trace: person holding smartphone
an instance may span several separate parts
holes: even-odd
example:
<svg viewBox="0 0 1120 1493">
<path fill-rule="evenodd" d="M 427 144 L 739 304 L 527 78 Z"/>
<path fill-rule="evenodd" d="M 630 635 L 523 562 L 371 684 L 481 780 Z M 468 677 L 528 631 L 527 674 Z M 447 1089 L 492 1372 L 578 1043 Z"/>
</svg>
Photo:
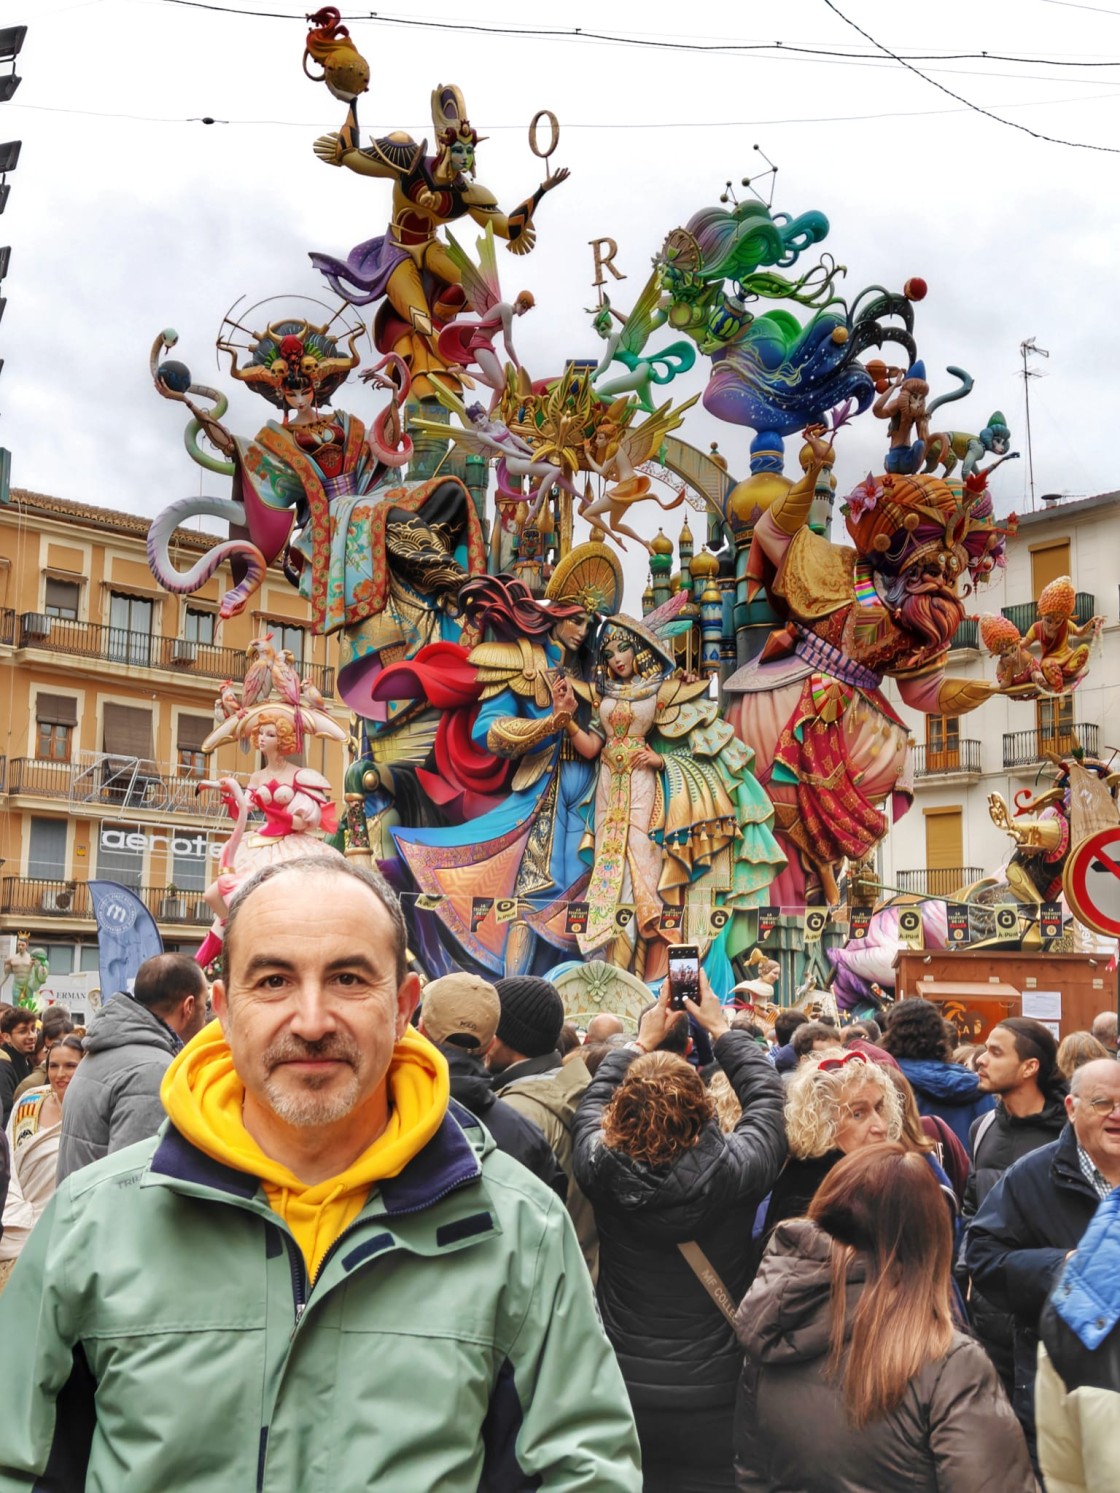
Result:
<svg viewBox="0 0 1120 1493">
<path fill-rule="evenodd" d="M 604 1058 L 577 1111 L 573 1128 L 575 1176 L 594 1208 L 600 1237 L 599 1303 L 605 1329 L 617 1353 L 638 1425 L 646 1493 L 709 1493 L 732 1489 L 732 1421 L 741 1357 L 733 1329 L 681 1245 L 699 1245 L 716 1287 L 735 1308 L 750 1283 L 752 1217 L 773 1184 L 786 1156 L 782 1080 L 748 1033 L 733 1030 L 697 960 L 693 986 L 687 969 L 663 983 L 657 1003 L 642 1015 L 636 1042 Z M 698 1072 L 662 1044 L 691 1016 L 708 1037 L 743 1111 L 731 1134 L 721 1132 L 712 1100 Z M 688 965 L 686 945 L 679 963 Z"/>
</svg>

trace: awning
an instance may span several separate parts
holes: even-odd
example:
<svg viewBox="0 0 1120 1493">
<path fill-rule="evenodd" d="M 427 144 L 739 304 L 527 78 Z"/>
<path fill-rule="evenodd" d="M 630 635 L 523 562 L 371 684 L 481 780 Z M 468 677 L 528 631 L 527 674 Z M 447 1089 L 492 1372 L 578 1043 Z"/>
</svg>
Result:
<svg viewBox="0 0 1120 1493">
<path fill-rule="evenodd" d="M 47 724 L 71 727 L 76 727 L 78 722 L 77 707 L 77 699 L 39 691 L 36 696 L 35 710 L 37 722 Z"/>
<path fill-rule="evenodd" d="M 114 756 L 152 761 L 153 751 L 152 711 L 145 709 L 107 702 L 104 706 L 103 723 L 103 751 Z"/>
<path fill-rule="evenodd" d="M 918 978 L 916 985 L 922 996 L 932 1000 L 988 997 L 1020 999 L 1022 992 L 1011 984 L 1002 981 L 986 982 L 969 982 L 931 979 L 925 980 Z"/>
<path fill-rule="evenodd" d="M 79 593 L 79 582 L 77 578 L 73 580 L 61 580 L 48 576 L 46 580 L 44 605 L 48 607 L 53 606 L 62 610 L 76 609 Z"/>
<path fill-rule="evenodd" d="M 213 729 L 213 717 L 188 715 L 180 713 L 177 719 L 177 734 L 176 741 L 177 749 L 181 751 L 199 752 L 206 737 Z"/>
</svg>

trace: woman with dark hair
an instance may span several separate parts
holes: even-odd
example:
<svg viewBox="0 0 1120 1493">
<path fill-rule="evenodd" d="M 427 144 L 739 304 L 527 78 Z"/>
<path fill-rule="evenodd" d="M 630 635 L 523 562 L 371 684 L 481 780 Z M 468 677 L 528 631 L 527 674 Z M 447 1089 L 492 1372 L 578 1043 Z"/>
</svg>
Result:
<svg viewBox="0 0 1120 1493">
<path fill-rule="evenodd" d="M 992 1108 L 994 1101 L 981 1090 L 979 1075 L 952 1062 L 952 1052 L 941 1013 L 934 1004 L 919 997 L 901 1000 L 891 1011 L 881 1042 L 881 1047 L 893 1056 L 912 1087 L 920 1114 L 940 1116 L 966 1148 L 969 1144 L 969 1131 L 973 1122 Z"/>
<path fill-rule="evenodd" d="M 584 1096 L 574 1121 L 574 1174 L 594 1207 L 600 1242 L 598 1294 L 604 1327 L 616 1351 L 635 1414 L 642 1447 L 646 1493 L 706 1493 L 732 1489 L 732 1417 L 741 1356 L 727 1316 L 709 1293 L 714 1287 L 731 1312 L 747 1286 L 751 1267 L 751 1220 L 785 1157 L 782 1080 L 748 1033 L 730 1029 L 716 996 L 702 975 L 700 1003 L 685 1004 L 707 1034 L 743 1112 L 728 1135 L 721 1130 L 712 1099 L 697 1072 L 679 1055 L 658 1049 L 679 1015 L 668 1010 L 668 988 L 642 1016 L 637 1040 L 628 1051 L 608 1054 Z M 694 1265 L 683 1248 L 698 1245 L 705 1258 Z M 697 1267 L 712 1276 L 712 1287 L 702 1282 Z"/>
<path fill-rule="evenodd" d="M 951 1232 L 940 1190 L 924 1158 L 894 1141 L 853 1151 L 833 1168 L 810 1205 L 809 1217 L 781 1223 L 738 1314 L 739 1337 L 745 1353 L 736 1414 L 736 1472 L 738 1493 L 856 1493 L 1034 1493 L 1035 1485 L 1022 1434 L 984 1349 L 953 1326 L 950 1278 Z"/>
</svg>

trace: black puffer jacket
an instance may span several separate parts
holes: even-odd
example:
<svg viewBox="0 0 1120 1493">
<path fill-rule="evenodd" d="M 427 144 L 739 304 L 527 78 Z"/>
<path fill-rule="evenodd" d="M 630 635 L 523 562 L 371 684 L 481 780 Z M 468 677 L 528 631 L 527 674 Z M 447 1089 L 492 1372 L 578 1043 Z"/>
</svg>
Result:
<svg viewBox="0 0 1120 1493">
<path fill-rule="evenodd" d="M 777 1176 L 786 1153 L 782 1081 L 766 1057 L 747 1034 L 731 1030 L 716 1041 L 715 1054 L 744 1111 L 733 1133 L 725 1136 L 714 1123 L 706 1127 L 697 1143 L 669 1168 L 653 1168 L 602 1144 L 601 1113 L 637 1054 L 627 1050 L 607 1056 L 583 1098 L 574 1123 L 575 1176 L 594 1205 L 601 1246 L 598 1291 L 603 1320 L 636 1409 L 686 1411 L 691 1406 L 732 1405 L 741 1357 L 733 1332 L 677 1247 L 680 1242 L 696 1240 L 736 1302 L 750 1283 L 752 1217 Z"/>
<path fill-rule="evenodd" d="M 518 1161 L 554 1190 L 561 1199 L 567 1198 L 567 1178 L 540 1128 L 496 1096 L 492 1087 L 491 1076 L 480 1058 L 452 1044 L 439 1046 L 449 1065 L 451 1097 L 482 1121 L 500 1149 Z"/>
<path fill-rule="evenodd" d="M 1065 1128 L 1067 1117 L 1062 1097 L 1054 1096 L 1036 1114 L 1020 1117 L 1009 1114 L 1002 1105 L 973 1123 L 970 1133 L 972 1160 L 962 1206 L 962 1215 L 966 1223 L 974 1216 L 1003 1174 L 1014 1162 L 1057 1139 Z M 961 1269 L 961 1284 L 966 1294 L 973 1327 L 995 1363 L 1010 1394 L 1013 1386 L 1013 1322 L 1010 1313 L 997 1309 L 975 1285 L 968 1291 L 967 1272 Z"/>
</svg>

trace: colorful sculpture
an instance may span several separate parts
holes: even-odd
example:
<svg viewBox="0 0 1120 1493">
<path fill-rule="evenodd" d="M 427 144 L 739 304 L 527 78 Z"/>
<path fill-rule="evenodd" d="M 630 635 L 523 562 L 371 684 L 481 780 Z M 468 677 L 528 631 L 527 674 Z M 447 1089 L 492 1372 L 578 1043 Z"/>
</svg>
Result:
<svg viewBox="0 0 1120 1493">
<path fill-rule="evenodd" d="M 32 948 L 30 944 L 31 932 L 19 932 L 16 937 L 15 951 L 4 958 L 3 977 L 11 977 L 10 998 L 11 1004 L 22 1008 L 35 1010 L 37 1004 L 37 993 L 49 976 L 49 965 L 46 950 L 41 948 Z"/>
<path fill-rule="evenodd" d="M 594 330 L 607 344 L 600 361 L 590 377 L 598 397 L 608 401 L 627 393 L 635 394 L 640 409 L 653 414 L 652 386 L 664 386 L 694 366 L 697 351 L 689 342 L 675 341 L 654 353 L 644 352 L 649 336 L 667 320 L 668 311 L 658 272 L 655 268 L 629 315 L 624 316 L 611 306 L 609 297 L 603 296 L 601 305 L 591 312 Z M 626 372 L 606 378 L 614 363 L 619 363 Z"/>
<path fill-rule="evenodd" d="M 1041 592 L 1037 605 L 1037 618 L 1023 639 L 1024 650 L 1036 645 L 1040 651 L 1040 670 L 1049 688 L 1056 693 L 1071 689 L 1081 680 L 1088 668 L 1090 653 L 1089 644 L 1080 640 L 1097 638 L 1104 624 L 1104 618 L 1096 615 L 1079 624 L 1074 619 L 1077 598 L 1070 576 L 1062 576 L 1050 582 Z"/>
<path fill-rule="evenodd" d="M 437 153 L 427 157 L 426 146 L 400 130 L 359 146 L 356 105 L 352 100 L 346 124 L 340 132 L 318 138 L 313 150 L 324 163 L 393 182 L 391 219 L 385 233 L 356 246 L 344 261 L 316 251 L 309 257 L 334 291 L 355 306 L 382 303 L 373 319 L 373 338 L 379 352 L 396 352 L 408 365 L 418 397 L 431 396 L 441 387 L 457 393 L 462 383 L 458 342 L 439 348 L 439 335 L 466 305 L 461 265 L 438 236 L 439 229 L 467 215 L 505 241 L 515 254 L 530 253 L 535 243 L 534 215 L 543 197 L 567 179 L 567 169 L 552 171 L 532 195 L 506 216 L 499 211 L 495 195 L 473 179 L 475 149 L 481 138 L 470 124 L 463 95 L 455 85 L 438 85 L 432 93 L 431 106 Z M 475 305 L 483 323 L 491 307 Z"/>
<path fill-rule="evenodd" d="M 258 869 L 275 861 L 309 855 L 335 856 L 339 853 L 322 838 L 338 828 L 329 782 L 322 774 L 290 760 L 299 753 L 305 733 L 344 742 L 346 733 L 323 711 L 308 700 L 309 682 L 302 682 L 266 636 L 250 644 L 251 659 L 240 699 L 227 683 L 216 703 L 214 715 L 223 717 L 201 745 L 206 753 L 233 739 L 264 756 L 264 765 L 252 774 L 244 788 L 235 776 L 198 784 L 199 790 L 217 790 L 236 825 L 220 856 L 219 875 L 206 891 L 205 898 L 216 918 L 195 959 L 205 967 L 219 954 L 229 905 L 238 887 Z M 263 828 L 250 827 L 250 814 L 256 811 L 264 815 Z M 273 689 L 279 682 L 285 700 L 272 700 Z M 288 675 L 295 679 L 294 701 Z"/>
</svg>

